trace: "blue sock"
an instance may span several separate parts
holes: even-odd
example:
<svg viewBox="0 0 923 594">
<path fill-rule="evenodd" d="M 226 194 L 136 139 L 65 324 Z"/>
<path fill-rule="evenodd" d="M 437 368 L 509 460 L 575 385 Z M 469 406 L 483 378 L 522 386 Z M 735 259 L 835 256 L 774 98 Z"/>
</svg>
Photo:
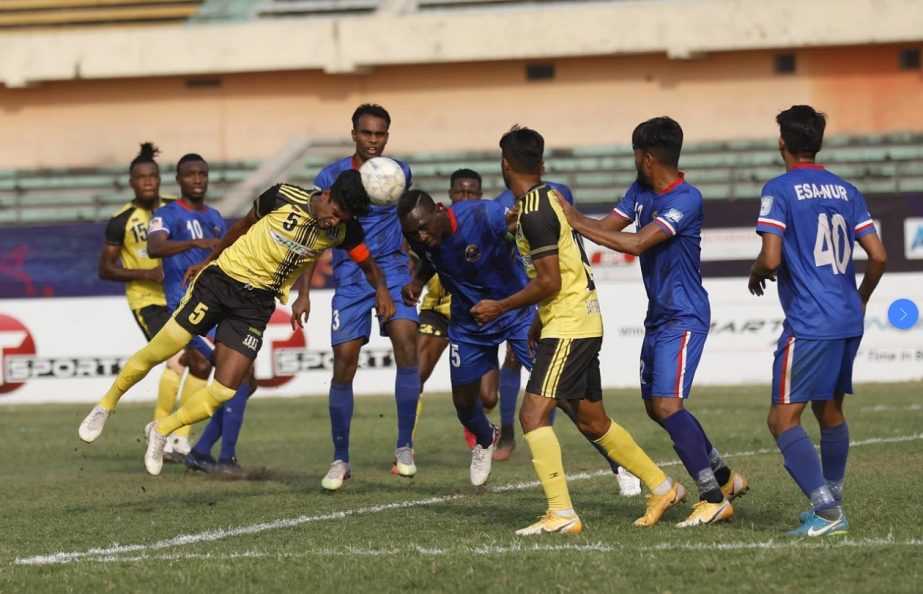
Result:
<svg viewBox="0 0 923 594">
<path fill-rule="evenodd" d="M 668 432 L 673 442 L 675 449 L 688 473 L 696 482 L 702 498 L 714 503 L 720 502 L 724 498 L 719 487 L 710 463 L 704 433 L 693 415 L 685 409 L 680 410 L 662 421 L 662 425 Z"/>
<path fill-rule="evenodd" d="M 499 400 L 501 423 L 501 427 L 505 428 L 514 426 L 515 422 L 516 406 L 521 384 L 521 374 L 520 369 L 509 369 L 503 366 L 500 371 L 499 384 Z"/>
<path fill-rule="evenodd" d="M 473 433 L 476 437 L 478 444 L 485 448 L 489 446 L 494 438 L 493 429 L 483 409 L 483 403 L 478 399 L 472 406 L 464 407 L 456 406 L 457 417 L 463 426 Z"/>
<path fill-rule="evenodd" d="M 842 500 L 842 491 L 849 448 L 849 433 L 848 426 L 845 422 L 833 427 L 821 428 L 821 459 L 823 475 L 837 503 Z"/>
<path fill-rule="evenodd" d="M 409 367 L 398 367 L 395 380 L 395 391 L 398 425 L 398 435 L 396 447 L 411 447 L 413 430 L 416 418 L 416 413 L 420 392 L 420 378 L 417 365 Z"/>
<path fill-rule="evenodd" d="M 214 445 L 222 435 L 224 407 L 222 406 L 215 410 L 215 411 L 198 440 L 192 449 L 192 452 L 200 456 L 210 456 Z"/>
<path fill-rule="evenodd" d="M 690 415 L 695 423 L 698 427 L 704 439 L 705 443 L 706 452 L 710 454 L 714 449 L 714 448 L 703 428 L 698 420 L 695 416 L 690 414 Z"/>
<path fill-rule="evenodd" d="M 811 501 L 816 512 L 835 507 L 836 503 L 825 481 L 822 471 L 820 462 L 810 437 L 801 425 L 796 425 L 779 435 L 776 440 L 784 458 L 784 466 L 804 493 Z"/>
<path fill-rule="evenodd" d="M 342 384 L 331 382 L 328 402 L 331 426 L 331 434 L 334 447 L 334 460 L 340 460 L 349 463 L 349 444 L 350 426 L 354 405 L 354 400 L 352 383 Z"/>
<path fill-rule="evenodd" d="M 222 440 L 219 457 L 219 461 L 228 460 L 236 457 L 236 446 L 243 421 L 245 408 L 251 392 L 249 384 L 241 384 L 233 397 L 222 405 L 223 412 L 223 421 Z"/>
</svg>

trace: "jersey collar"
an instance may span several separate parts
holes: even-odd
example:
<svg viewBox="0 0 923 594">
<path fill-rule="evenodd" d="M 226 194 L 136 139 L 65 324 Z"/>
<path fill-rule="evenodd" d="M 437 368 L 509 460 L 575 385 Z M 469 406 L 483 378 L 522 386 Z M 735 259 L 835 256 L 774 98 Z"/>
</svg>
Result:
<svg viewBox="0 0 923 594">
<path fill-rule="evenodd" d="M 672 183 L 661 191 L 656 193 L 659 195 L 663 195 L 667 194 L 672 191 L 677 187 L 684 182 L 685 173 L 681 170 L 678 174 L 678 178 Z"/>
<path fill-rule="evenodd" d="M 458 224 L 457 223 L 457 219 L 450 205 L 449 207 L 444 207 L 447 213 L 450 221 L 451 229 L 451 233 L 454 235 L 457 231 Z"/>
<path fill-rule="evenodd" d="M 793 166 L 791 170 L 802 169 L 824 170 L 824 166 L 814 163 L 809 163 L 805 162 L 803 163 L 798 163 Z"/>
<path fill-rule="evenodd" d="M 351 168 L 355 170 L 356 170 L 360 169 L 361 165 L 356 154 L 353 154 L 350 159 Z"/>
<path fill-rule="evenodd" d="M 201 211 L 197 210 L 190 205 L 187 204 L 180 199 L 174 201 L 181 207 L 185 210 L 192 212 L 203 212 L 207 211 L 209 207 L 203 203 L 203 207 Z"/>
</svg>

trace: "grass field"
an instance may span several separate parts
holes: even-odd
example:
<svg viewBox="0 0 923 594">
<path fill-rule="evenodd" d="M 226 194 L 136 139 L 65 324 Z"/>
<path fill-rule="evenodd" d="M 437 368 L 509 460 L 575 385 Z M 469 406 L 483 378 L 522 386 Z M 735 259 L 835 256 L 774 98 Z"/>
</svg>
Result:
<svg viewBox="0 0 923 594">
<path fill-rule="evenodd" d="M 512 533 L 542 513 L 545 505 L 522 440 L 508 462 L 496 463 L 487 489 L 475 490 L 467 481 L 468 454 L 447 395 L 429 395 L 417 438 L 418 477 L 409 481 L 389 475 L 395 425 L 393 401 L 384 397 L 358 399 L 353 424 L 352 477 L 336 494 L 323 494 L 319 485 L 331 453 L 325 399 L 253 399 L 238 448 L 241 462 L 253 471 L 246 480 L 221 480 L 169 464 L 158 478 L 144 474 L 142 429 L 152 406 L 124 405 L 95 445 L 80 443 L 75 430 L 90 406 L 41 405 L 0 407 L 0 527 L 0 592 L 87 592 L 110 591 L 208 592 L 294 591 L 319 592 L 707 592 L 920 592 L 923 521 L 918 496 L 923 459 L 923 384 L 863 385 L 847 405 L 852 440 L 845 507 L 852 526 L 849 537 L 807 542 L 787 539 L 781 533 L 795 526 L 807 503 L 781 465 L 781 457 L 765 426 L 767 388 L 698 389 L 689 405 L 733 467 L 750 477 L 752 491 L 737 504 L 733 523 L 681 530 L 672 526 L 688 514 L 689 506 L 669 512 L 664 523 L 646 530 L 630 525 L 643 509 L 643 498 L 620 498 L 616 482 L 597 455 L 562 415 L 557 425 L 574 503 L 587 528 L 580 536 L 517 537 Z M 691 487 L 664 432 L 646 417 L 634 391 L 609 391 L 606 408 L 668 472 Z M 812 418 L 807 430 L 817 438 Z"/>
</svg>

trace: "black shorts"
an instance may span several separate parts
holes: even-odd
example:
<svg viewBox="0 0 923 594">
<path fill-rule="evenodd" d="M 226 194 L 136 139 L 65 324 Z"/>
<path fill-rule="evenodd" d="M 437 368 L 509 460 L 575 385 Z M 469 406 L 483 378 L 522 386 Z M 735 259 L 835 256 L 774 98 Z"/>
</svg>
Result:
<svg viewBox="0 0 923 594">
<path fill-rule="evenodd" d="M 526 392 L 546 397 L 562 400 L 583 399 L 593 402 L 600 401 L 602 397 L 599 357 L 602 341 L 601 336 L 591 338 L 545 338 L 540 340 L 537 346 L 532 369 L 526 388 Z"/>
<path fill-rule="evenodd" d="M 131 310 L 146 339 L 149 341 L 158 333 L 170 318 L 170 311 L 166 306 L 156 305 L 150 305 L 137 310 Z"/>
<path fill-rule="evenodd" d="M 448 334 L 449 319 L 442 314 L 434 310 L 421 310 L 419 314 L 419 320 L 418 333 L 421 334 L 448 339 L 447 332 Z"/>
<path fill-rule="evenodd" d="M 193 334 L 204 335 L 217 324 L 215 340 L 253 360 L 262 346 L 264 329 L 275 309 L 275 296 L 272 291 L 251 287 L 228 276 L 216 265 L 210 265 L 199 274 L 181 301 L 173 317 L 179 325 Z"/>
</svg>

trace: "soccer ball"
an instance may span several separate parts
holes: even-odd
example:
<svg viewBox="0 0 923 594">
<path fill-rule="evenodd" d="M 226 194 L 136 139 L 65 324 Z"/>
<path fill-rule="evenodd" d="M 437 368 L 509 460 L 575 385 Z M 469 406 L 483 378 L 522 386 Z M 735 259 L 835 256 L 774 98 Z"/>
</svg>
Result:
<svg viewBox="0 0 923 594">
<path fill-rule="evenodd" d="M 362 183 L 369 196 L 371 204 L 382 206 L 395 204 L 404 192 L 406 188 L 406 179 L 402 167 L 395 161 L 386 157 L 375 157 L 365 162 L 359 169 Z"/>
</svg>

